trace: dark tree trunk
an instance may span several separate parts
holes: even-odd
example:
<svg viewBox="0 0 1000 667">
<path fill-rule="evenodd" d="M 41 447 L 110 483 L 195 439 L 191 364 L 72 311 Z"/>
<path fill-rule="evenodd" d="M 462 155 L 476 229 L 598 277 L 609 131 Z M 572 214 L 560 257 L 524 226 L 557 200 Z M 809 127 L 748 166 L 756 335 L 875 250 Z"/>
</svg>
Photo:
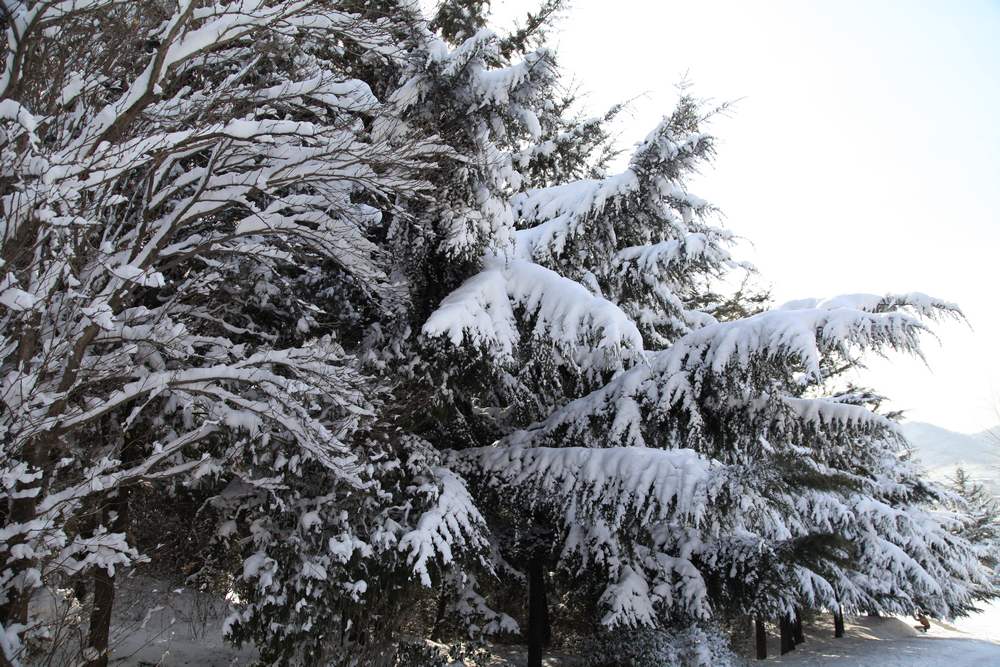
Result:
<svg viewBox="0 0 1000 667">
<path fill-rule="evenodd" d="M 14 589 L 9 591 L 7 603 L 0 605 L 0 626 L 9 627 L 14 624 L 26 625 L 28 621 L 29 602 L 34 589 L 29 587 L 22 591 Z M 34 519 L 37 500 L 35 496 L 14 498 L 10 503 L 9 523 L 18 523 L 25 524 Z M 34 561 L 28 557 L 9 560 L 5 563 L 0 563 L 0 569 L 8 570 L 14 573 L 21 573 L 34 566 Z M 19 544 L 24 541 L 22 537 L 16 536 L 8 548 Z M 19 491 L 30 489 L 26 484 L 18 483 L 15 488 Z"/>
<path fill-rule="evenodd" d="M 529 608 L 527 633 L 528 653 L 528 667 L 542 667 L 543 647 L 551 641 L 551 631 L 547 603 L 547 595 L 545 587 L 544 564 L 543 559 L 534 559 L 528 564 L 529 586 Z"/>
<path fill-rule="evenodd" d="M 440 641 L 442 635 L 445 618 L 445 614 L 447 609 L 447 600 L 446 589 L 443 581 L 439 593 L 437 609 L 430 638 L 434 641 Z"/>
<path fill-rule="evenodd" d="M 108 574 L 104 568 L 96 568 L 93 575 L 93 584 L 94 594 L 93 607 L 90 618 L 90 627 L 88 645 L 96 651 L 96 657 L 86 663 L 88 667 L 107 667 L 111 617 L 115 592 L 114 585 L 114 577 Z"/>
<path fill-rule="evenodd" d="M 107 667 L 109 659 L 109 648 L 110 630 L 115 592 L 115 576 L 110 574 L 103 568 L 95 568 L 93 576 L 93 608 L 90 619 L 88 645 L 97 652 L 97 657 L 87 662 L 87 667 Z M 113 498 L 108 500 L 103 511 L 105 524 L 114 532 L 127 532 L 129 523 L 129 486 L 118 487 Z"/>
<path fill-rule="evenodd" d="M 780 654 L 783 655 L 794 650 L 795 646 L 793 638 L 793 620 L 787 616 L 783 616 L 780 620 L 779 624 L 780 628 Z"/>
<path fill-rule="evenodd" d="M 60 441 L 55 431 L 49 430 L 25 443 L 22 450 L 23 457 L 42 473 L 40 480 L 17 484 L 17 490 L 30 493 L 22 493 L 11 501 L 7 520 L 11 523 L 27 523 L 36 518 L 37 504 L 47 492 L 51 478 L 52 453 L 59 450 Z M 84 354 L 100 329 L 97 325 L 89 325 L 75 342 L 72 355 L 69 360 L 58 385 L 58 392 L 68 392 L 76 380 Z M 0 625 L 7 627 L 15 623 L 27 624 L 29 604 L 34 589 L 28 588 L 23 591 L 11 593 L 7 602 L 0 606 Z M 37 342 L 33 333 L 38 325 L 37 318 L 22 335 L 19 343 L 18 358 L 25 364 L 31 359 L 37 347 Z M 8 569 L 15 575 L 37 566 L 35 560 L 29 557 L 0 563 L 0 569 Z M 47 417 L 56 417 L 64 411 L 69 400 L 64 395 L 50 404 L 46 412 Z M 111 309 L 117 309 L 122 304 L 118 296 L 111 299 Z M 0 666 L 9 663 L 0 651 Z M 9 544 L 8 549 L 24 540 L 15 537 L 14 544 Z M 24 225 L 31 235 L 32 225 Z M 7 246 L 17 248 L 16 244 Z"/>
<path fill-rule="evenodd" d="M 542 569 L 542 610 L 542 642 L 544 647 L 551 647 L 553 636 L 548 604 L 548 581 L 544 569 Z"/>
<path fill-rule="evenodd" d="M 801 610 L 797 610 L 795 616 L 793 623 L 793 639 L 795 646 L 804 642 L 804 638 L 801 613 Z"/>
<path fill-rule="evenodd" d="M 50 465 L 49 456 L 55 437 L 52 432 L 48 432 L 24 445 L 24 457 L 42 473 L 41 481 L 17 482 L 15 488 L 22 493 L 17 497 L 10 500 L 8 513 L 4 525 L 19 523 L 26 524 L 36 518 L 37 503 L 44 495 L 48 486 Z M 30 600 L 34 592 L 34 588 L 28 587 L 21 591 L 10 590 L 6 604 L 0 605 L 0 626 L 9 627 L 14 624 L 27 625 Z M 37 566 L 35 560 L 29 556 L 0 563 L 0 570 L 10 570 L 15 576 Z M 12 547 L 23 542 L 25 538 L 21 536 L 15 536 L 8 548 L 8 554 Z"/>
<path fill-rule="evenodd" d="M 838 604 L 834 612 L 834 634 L 835 638 L 840 638 L 844 636 L 845 629 L 844 628 L 844 620 L 842 607 Z"/>
<path fill-rule="evenodd" d="M 81 576 L 73 583 L 73 593 L 76 600 L 82 604 L 86 598 L 87 592 L 87 583 L 85 577 Z"/>
<path fill-rule="evenodd" d="M 764 620 L 761 616 L 756 616 L 754 620 L 755 632 L 755 637 L 756 659 L 767 659 L 767 638 Z"/>
</svg>

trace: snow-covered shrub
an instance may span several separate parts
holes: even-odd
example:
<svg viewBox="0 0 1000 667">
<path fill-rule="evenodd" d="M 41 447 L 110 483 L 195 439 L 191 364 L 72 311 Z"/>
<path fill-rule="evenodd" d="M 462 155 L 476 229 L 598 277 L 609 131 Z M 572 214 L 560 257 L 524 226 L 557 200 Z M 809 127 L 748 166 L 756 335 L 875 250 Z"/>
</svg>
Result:
<svg viewBox="0 0 1000 667">
<path fill-rule="evenodd" d="M 655 628 L 621 629 L 607 632 L 594 639 L 586 650 L 586 667 L 736 667 L 742 663 L 729 647 L 728 637 L 715 626 L 708 624 L 685 624 L 678 628 Z"/>
<path fill-rule="evenodd" d="M 226 633 L 233 641 L 258 643 L 264 660 L 293 660 L 298 664 L 347 664 L 392 652 L 391 645 L 401 624 L 410 620 L 402 609 L 414 609 L 420 596 L 429 597 L 437 589 L 431 585 L 443 569 L 465 582 L 458 574 L 486 556 L 485 524 L 461 478 L 435 462 L 436 452 L 418 439 L 405 438 L 395 456 L 372 462 L 378 486 L 366 493 L 330 485 L 324 471 L 305 467 L 281 489 L 265 491 L 242 482 L 232 483 L 219 499 L 231 519 L 223 528 L 222 540 L 239 540 L 248 553 L 236 584 L 237 594 L 248 603 L 228 620 Z M 494 633 L 513 621 L 491 611 L 480 598 L 478 608 L 452 608 L 461 621 L 481 629 L 495 624 Z"/>
<path fill-rule="evenodd" d="M 392 663 L 394 667 L 485 667 L 492 663 L 491 656 L 484 648 L 470 644 L 457 644 L 449 646 L 427 641 L 401 641 L 398 646 Z"/>
</svg>

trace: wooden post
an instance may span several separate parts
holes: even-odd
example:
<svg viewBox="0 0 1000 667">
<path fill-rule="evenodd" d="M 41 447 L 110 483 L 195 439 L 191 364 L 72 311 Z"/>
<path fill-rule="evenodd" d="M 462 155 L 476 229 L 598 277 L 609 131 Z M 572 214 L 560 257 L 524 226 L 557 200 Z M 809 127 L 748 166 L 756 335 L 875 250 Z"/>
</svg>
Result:
<svg viewBox="0 0 1000 667">
<path fill-rule="evenodd" d="M 755 635 L 756 658 L 761 660 L 767 658 L 767 641 L 766 630 L 763 617 L 759 615 L 754 618 Z"/>
<path fill-rule="evenodd" d="M 843 610 L 839 603 L 834 610 L 834 634 L 835 638 L 842 638 L 845 632 L 844 623 Z"/>
</svg>

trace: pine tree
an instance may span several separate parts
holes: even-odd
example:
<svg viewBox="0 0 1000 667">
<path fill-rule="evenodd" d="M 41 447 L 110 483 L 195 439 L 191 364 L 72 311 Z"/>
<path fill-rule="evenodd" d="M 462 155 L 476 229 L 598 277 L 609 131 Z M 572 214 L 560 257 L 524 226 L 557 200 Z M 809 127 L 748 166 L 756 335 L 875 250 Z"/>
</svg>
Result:
<svg viewBox="0 0 1000 667">
<path fill-rule="evenodd" d="M 857 364 L 859 352 L 892 349 L 917 353 L 921 319 L 957 314 L 955 307 L 920 295 L 858 296 L 808 301 L 726 322 L 699 308 L 712 280 L 739 266 L 726 251 L 730 233 L 710 223 L 711 207 L 685 188 L 685 176 L 711 156 L 713 141 L 702 129 L 705 111 L 689 96 L 635 151 L 625 172 L 594 179 L 570 180 L 522 190 L 512 196 L 513 227 L 505 246 L 503 233 L 495 233 L 477 271 L 446 297 L 421 327 L 424 334 L 444 347 L 436 356 L 449 369 L 436 377 L 446 409 L 444 423 L 462 423 L 466 433 L 426 434 L 434 442 L 454 441 L 450 464 L 474 482 L 515 535 L 546 534 L 549 565 L 606 583 L 594 601 L 605 626 L 659 625 L 712 617 L 714 607 L 729 604 L 742 612 L 791 617 L 802 605 L 904 611 L 923 605 L 944 616 L 963 612 L 981 572 L 947 528 L 918 506 L 927 497 L 915 472 L 897 457 L 902 445 L 892 419 L 876 413 L 865 396 L 823 393 L 831 368 Z"/>
<path fill-rule="evenodd" d="M 91 576 L 97 594 L 86 661 L 105 665 L 115 575 L 144 558 L 127 534 L 129 493 L 139 482 L 195 490 L 218 525 L 211 546 L 240 603 L 225 629 L 232 642 L 256 644 L 265 664 L 344 664 L 400 660 L 403 634 L 473 637 L 522 631 L 534 665 L 556 625 L 547 601 L 572 595 L 574 621 L 595 631 L 594 659 L 640 640 L 651 651 L 632 658 L 722 665 L 729 658 L 719 623 L 743 614 L 786 620 L 804 606 L 957 615 L 990 586 L 984 568 L 935 490 L 909 464 L 893 415 L 882 414 L 872 392 L 835 390 L 831 381 L 867 353 L 918 352 L 926 321 L 960 314 L 955 306 L 917 294 L 806 300 L 770 309 L 754 294 L 719 295 L 720 279 L 751 270 L 728 253 L 734 237 L 686 183 L 714 155 L 710 110 L 687 94 L 614 172 L 613 110 L 584 117 L 543 40 L 562 3 L 545 2 L 508 36 L 488 30 L 488 1 L 447 0 L 428 18 L 409 0 L 175 2 L 82 0 L 11 5 L 0 93 L 3 235 L 1 477 L 6 508 L 0 528 L 0 638 L 4 665 L 18 663 L 40 623 L 27 605 L 37 588 Z M 529 603 L 528 624 L 518 627 L 516 596 Z"/>
<path fill-rule="evenodd" d="M 991 576 L 991 586 L 979 592 L 978 598 L 982 600 L 992 599 L 998 596 L 998 586 L 1000 586 L 1000 501 L 982 484 L 970 478 L 964 468 L 958 467 L 949 482 L 949 490 L 959 497 L 951 500 L 946 504 L 961 514 L 961 526 L 958 530 L 958 534 L 973 545 L 976 554 Z"/>
</svg>

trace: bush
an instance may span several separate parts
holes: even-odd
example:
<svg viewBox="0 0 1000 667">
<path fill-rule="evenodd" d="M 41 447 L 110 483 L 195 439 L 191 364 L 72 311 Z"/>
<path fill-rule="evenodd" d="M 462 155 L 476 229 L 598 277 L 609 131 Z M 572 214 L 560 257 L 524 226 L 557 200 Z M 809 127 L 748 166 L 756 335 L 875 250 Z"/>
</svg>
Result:
<svg viewBox="0 0 1000 667">
<path fill-rule="evenodd" d="M 615 631 L 599 634 L 592 642 L 586 664 L 587 667 L 728 667 L 738 665 L 738 659 L 731 649 L 727 635 L 716 627 L 708 624 L 693 624 L 688 626 L 661 629 L 645 628 Z"/>
</svg>

